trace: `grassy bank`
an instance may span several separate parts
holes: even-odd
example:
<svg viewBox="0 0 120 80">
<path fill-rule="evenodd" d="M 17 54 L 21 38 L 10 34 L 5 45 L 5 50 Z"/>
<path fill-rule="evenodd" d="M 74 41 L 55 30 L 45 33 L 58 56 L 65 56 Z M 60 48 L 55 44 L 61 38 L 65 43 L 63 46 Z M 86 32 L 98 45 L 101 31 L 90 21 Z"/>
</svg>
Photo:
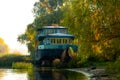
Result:
<svg viewBox="0 0 120 80">
<path fill-rule="evenodd" d="M 120 61 L 118 60 L 119 61 L 109 62 L 106 68 L 106 70 L 109 74 L 109 75 L 113 77 L 113 79 L 111 80 L 120 80 Z"/>
<path fill-rule="evenodd" d="M 31 62 L 31 60 L 29 56 L 26 56 L 14 54 L 3 54 L 5 55 L 0 55 L 0 67 L 3 68 L 12 68 L 12 64 L 18 62 Z"/>
<path fill-rule="evenodd" d="M 32 63 L 20 62 L 14 62 L 16 63 L 12 63 L 12 68 L 15 69 L 32 69 L 33 67 Z"/>
</svg>

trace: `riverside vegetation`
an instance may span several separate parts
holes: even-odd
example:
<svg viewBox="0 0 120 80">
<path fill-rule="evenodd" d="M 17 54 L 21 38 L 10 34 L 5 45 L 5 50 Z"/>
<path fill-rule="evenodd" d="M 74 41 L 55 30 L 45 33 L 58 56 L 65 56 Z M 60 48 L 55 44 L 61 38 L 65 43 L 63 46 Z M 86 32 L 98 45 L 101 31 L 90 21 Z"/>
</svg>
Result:
<svg viewBox="0 0 120 80">
<path fill-rule="evenodd" d="M 107 73 L 112 76 L 113 80 L 119 80 L 120 78 L 120 68 L 119 70 L 120 64 L 119 65 L 120 61 L 119 60 L 117 61 L 96 61 L 98 60 L 94 61 L 90 60 L 89 58 L 87 59 L 82 59 L 81 61 L 81 57 L 73 53 L 72 54 L 72 58 L 68 63 L 60 61 L 59 59 L 55 59 L 53 62 L 53 67 L 56 68 L 85 68 L 83 67 L 87 68 L 85 67 L 90 68 L 92 66 L 98 67 L 102 67 L 105 68 Z M 33 64 L 30 62 L 32 62 L 30 58 L 30 56 L 26 56 L 11 54 L 7 54 L 5 55 L 1 55 L 0 58 L 0 67 L 2 68 L 6 68 L 21 69 L 26 69 L 30 71 L 31 70 L 33 70 Z"/>
<path fill-rule="evenodd" d="M 0 55 L 0 67 L 3 68 L 14 68 L 18 69 L 16 68 L 21 69 L 25 69 L 32 68 L 32 65 L 31 60 L 29 56 L 25 56 L 17 54 L 3 54 L 5 55 Z"/>
</svg>

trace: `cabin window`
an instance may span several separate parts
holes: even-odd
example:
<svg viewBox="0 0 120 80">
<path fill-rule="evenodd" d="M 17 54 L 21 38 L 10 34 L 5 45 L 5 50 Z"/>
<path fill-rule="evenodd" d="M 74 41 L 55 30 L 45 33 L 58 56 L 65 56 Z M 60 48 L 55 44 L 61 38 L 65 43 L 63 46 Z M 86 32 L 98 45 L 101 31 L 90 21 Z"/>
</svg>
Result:
<svg viewBox="0 0 120 80">
<path fill-rule="evenodd" d="M 48 33 L 46 29 L 44 29 L 43 33 L 46 35 Z"/>
<path fill-rule="evenodd" d="M 45 34 L 45 32 L 46 31 L 42 30 L 42 34 Z"/>
<path fill-rule="evenodd" d="M 68 38 L 67 43 L 70 44 L 70 39 L 69 40 Z"/>
<path fill-rule="evenodd" d="M 46 39 L 44 39 L 43 42 L 46 46 Z"/>
<path fill-rule="evenodd" d="M 46 30 L 44 28 L 43 33 L 46 34 Z"/>
<path fill-rule="evenodd" d="M 69 39 L 69 43 L 71 44 L 72 43 L 72 39 Z"/>
<path fill-rule="evenodd" d="M 55 29 L 52 29 L 51 32 L 52 34 L 55 33 Z"/>
<path fill-rule="evenodd" d="M 55 44 L 55 39 L 51 39 L 51 43 L 54 44 Z"/>
<path fill-rule="evenodd" d="M 51 41 L 51 44 L 53 44 L 53 39 L 49 40 Z"/>
<path fill-rule="evenodd" d="M 62 39 L 59 39 L 59 43 L 61 44 Z"/>
<path fill-rule="evenodd" d="M 61 38 L 61 44 L 63 44 L 63 38 Z"/>
<path fill-rule="evenodd" d="M 49 34 L 53 33 L 53 30 L 51 29 L 46 30 L 48 31 L 48 35 Z"/>
<path fill-rule="evenodd" d="M 53 43 L 55 44 L 55 39 L 53 39 Z"/>
<path fill-rule="evenodd" d="M 58 38 L 57 40 L 57 44 L 59 42 Z"/>
<path fill-rule="evenodd" d="M 55 29 L 55 33 L 57 33 L 57 29 Z"/>
<path fill-rule="evenodd" d="M 46 34 L 49 34 L 50 30 L 48 29 L 46 29 Z"/>
<path fill-rule="evenodd" d="M 47 43 L 47 45 L 51 43 L 50 39 L 48 38 L 43 41 L 46 46 Z"/>
<path fill-rule="evenodd" d="M 50 29 L 50 34 L 54 33 L 54 29 Z"/>
<path fill-rule="evenodd" d="M 61 33 L 65 33 L 64 34 L 67 32 L 65 31 L 67 30 L 63 29 L 62 28 Z"/>
<path fill-rule="evenodd" d="M 65 39 L 65 40 L 66 45 L 68 40 L 66 39 Z"/>
<path fill-rule="evenodd" d="M 64 39 L 62 40 L 63 42 L 64 45 Z"/>
<path fill-rule="evenodd" d="M 63 44 L 65 44 L 65 39 L 63 39 Z"/>
<path fill-rule="evenodd" d="M 59 44 L 60 43 L 60 39 L 57 39 L 57 43 Z"/>
<path fill-rule="evenodd" d="M 54 38 L 56 39 L 53 38 L 51 39 L 47 39 L 46 41 L 47 45 L 48 43 L 55 44 L 71 44 L 72 40 L 73 39 L 63 38 Z M 49 41 L 51 42 L 48 42 Z"/>
</svg>

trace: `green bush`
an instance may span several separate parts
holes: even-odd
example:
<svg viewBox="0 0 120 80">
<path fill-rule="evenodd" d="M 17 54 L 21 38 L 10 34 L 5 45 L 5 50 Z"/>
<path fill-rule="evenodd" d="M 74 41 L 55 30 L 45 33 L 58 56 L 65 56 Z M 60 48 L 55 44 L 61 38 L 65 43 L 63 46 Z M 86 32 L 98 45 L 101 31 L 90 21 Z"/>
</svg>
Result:
<svg viewBox="0 0 120 80">
<path fill-rule="evenodd" d="M 53 60 L 53 67 L 59 68 L 61 63 L 60 60 L 61 59 L 55 58 L 57 59 Z"/>
<path fill-rule="evenodd" d="M 32 63 L 20 62 L 14 62 L 16 63 L 12 63 L 12 68 L 15 69 L 32 69 L 33 67 Z"/>
<path fill-rule="evenodd" d="M 112 73 L 110 74 L 120 73 L 120 61 L 114 61 L 116 62 L 112 62 L 108 63 L 107 69 L 106 67 L 107 72 Z"/>
<path fill-rule="evenodd" d="M 115 75 L 115 78 L 112 80 L 120 80 L 120 61 L 116 61 L 114 62 L 109 62 L 106 68 L 106 70 L 109 74 L 114 75 Z"/>
</svg>

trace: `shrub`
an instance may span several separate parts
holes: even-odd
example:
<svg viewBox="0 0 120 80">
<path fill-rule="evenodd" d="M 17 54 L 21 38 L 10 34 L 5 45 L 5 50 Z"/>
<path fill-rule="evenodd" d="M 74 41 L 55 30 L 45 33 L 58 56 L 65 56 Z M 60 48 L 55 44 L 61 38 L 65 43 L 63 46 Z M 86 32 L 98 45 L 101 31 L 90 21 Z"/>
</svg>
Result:
<svg viewBox="0 0 120 80">
<path fill-rule="evenodd" d="M 33 68 L 33 67 L 32 63 L 20 62 L 14 62 L 16 63 L 12 63 L 12 68 L 15 69 L 29 69 Z"/>
<path fill-rule="evenodd" d="M 58 68 L 59 66 L 60 68 L 60 59 L 56 58 L 57 59 L 53 60 L 53 66 Z"/>
<path fill-rule="evenodd" d="M 114 61 L 116 62 L 112 62 L 108 63 L 108 65 L 106 69 L 108 72 L 113 74 L 116 73 L 120 73 L 120 61 Z"/>
<path fill-rule="evenodd" d="M 120 61 L 114 61 L 116 62 L 112 62 L 108 63 L 107 68 L 106 66 L 106 70 L 109 74 L 114 75 L 115 75 L 116 78 L 112 80 L 120 80 Z"/>
</svg>

